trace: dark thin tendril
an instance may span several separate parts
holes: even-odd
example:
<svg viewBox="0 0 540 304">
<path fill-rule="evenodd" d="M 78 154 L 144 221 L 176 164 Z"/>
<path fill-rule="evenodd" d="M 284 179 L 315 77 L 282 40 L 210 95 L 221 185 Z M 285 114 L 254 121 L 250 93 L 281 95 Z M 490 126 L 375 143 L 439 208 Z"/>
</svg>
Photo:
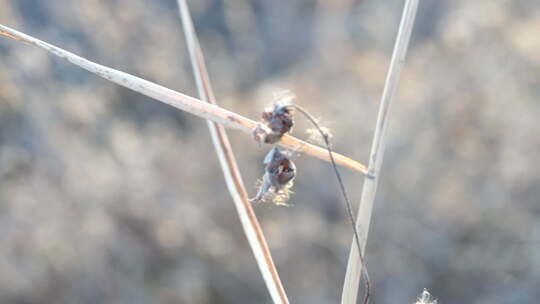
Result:
<svg viewBox="0 0 540 304">
<path fill-rule="evenodd" d="M 304 115 L 315 127 L 321 135 L 324 140 L 338 183 L 340 187 L 341 192 L 344 199 L 349 219 L 354 233 L 354 237 L 356 244 L 358 248 L 359 255 L 365 279 L 365 287 L 366 291 L 363 303 L 366 304 L 369 302 L 371 295 L 371 283 L 366 265 L 363 257 L 360 243 L 359 234 L 357 228 L 356 221 L 353 215 L 352 208 L 350 201 L 346 192 L 345 187 L 335 161 L 330 143 L 328 134 L 323 131 L 319 125 L 314 117 L 301 107 L 297 105 L 292 104 L 290 105 L 285 105 L 282 107 L 288 107 L 296 109 Z"/>
</svg>

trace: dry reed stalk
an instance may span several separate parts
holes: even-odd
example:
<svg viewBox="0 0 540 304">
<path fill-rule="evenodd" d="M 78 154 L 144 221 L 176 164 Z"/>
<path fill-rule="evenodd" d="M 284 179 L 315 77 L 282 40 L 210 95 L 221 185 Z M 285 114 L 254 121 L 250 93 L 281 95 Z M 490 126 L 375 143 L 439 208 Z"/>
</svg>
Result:
<svg viewBox="0 0 540 304">
<path fill-rule="evenodd" d="M 207 120 L 208 125 L 214 146 L 216 151 L 231 195 L 235 204 L 241 223 L 273 302 L 283 304 L 289 303 L 271 256 L 270 251 L 261 228 L 248 198 L 247 192 L 244 186 L 228 137 L 224 128 L 220 125 L 212 121 Z M 193 24 L 187 4 L 185 0 L 178 0 L 179 11 L 187 43 L 194 75 L 199 95 L 202 100 L 213 104 L 217 104 L 203 56 Z"/>
<path fill-rule="evenodd" d="M 208 120 L 210 120 L 226 127 L 243 131 L 249 134 L 257 127 L 257 122 L 244 117 L 231 111 L 222 108 L 216 105 L 210 104 L 143 79 L 93 62 L 67 51 L 28 35 L 0 24 L 0 35 L 28 44 L 33 45 L 61 58 L 65 59 L 71 63 L 110 81 L 172 106 L 179 109 Z M 330 162 L 326 149 L 316 146 L 293 137 L 285 134 L 277 144 L 286 148 Z M 334 153 L 334 157 L 337 164 L 366 174 L 367 170 L 364 165 L 338 153 Z"/>
<path fill-rule="evenodd" d="M 388 124 L 388 115 L 391 102 L 398 86 L 401 71 L 403 67 L 418 5 L 418 0 L 407 0 L 404 7 L 394 49 L 381 100 L 370 157 L 367 176 L 365 176 L 359 211 L 357 218 L 357 229 L 360 234 L 361 242 L 361 256 L 365 258 L 365 250 L 371 217 L 376 192 L 385 148 L 385 135 Z M 359 249 L 353 239 L 350 252 L 344 284 L 341 303 L 344 304 L 351 304 L 356 303 L 357 299 L 359 282 L 362 271 L 362 264 L 360 260 Z"/>
</svg>

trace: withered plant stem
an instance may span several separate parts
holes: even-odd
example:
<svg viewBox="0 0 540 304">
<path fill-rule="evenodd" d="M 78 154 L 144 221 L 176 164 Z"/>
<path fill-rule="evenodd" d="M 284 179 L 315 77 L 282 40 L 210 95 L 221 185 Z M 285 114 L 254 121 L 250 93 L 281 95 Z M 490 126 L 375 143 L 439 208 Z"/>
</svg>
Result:
<svg viewBox="0 0 540 304">
<path fill-rule="evenodd" d="M 407 0 L 404 7 L 395 45 L 380 104 L 371 151 L 367 177 L 364 178 L 364 182 L 357 220 L 357 229 L 360 233 L 361 247 L 354 241 L 352 241 L 342 295 L 342 304 L 355 304 L 357 299 L 358 289 L 360 278 L 362 272 L 363 262 L 358 259 L 360 251 L 365 258 L 365 250 L 371 217 L 378 183 L 380 176 L 385 146 L 385 135 L 388 124 L 388 115 L 391 103 L 398 86 L 401 71 L 404 65 L 407 51 L 413 27 L 418 5 L 418 0 Z"/>
<path fill-rule="evenodd" d="M 200 100 L 175 91 L 143 79 L 90 61 L 84 58 L 38 39 L 3 25 L 0 25 L 0 35 L 40 48 L 54 55 L 67 60 L 71 63 L 110 81 L 172 106 L 202 118 L 213 121 L 225 127 L 240 130 L 249 134 L 256 128 L 257 122 L 215 105 L 204 102 Z M 285 135 L 277 144 L 281 146 L 304 154 L 313 156 L 325 161 L 330 161 L 325 149 L 308 143 L 288 135 Z M 338 153 L 334 153 L 335 160 L 339 165 L 367 174 L 367 169 L 364 165 Z"/>
<path fill-rule="evenodd" d="M 288 300 L 284 289 L 275 266 L 268 246 L 261 228 L 259 224 L 254 211 L 249 201 L 245 187 L 227 135 L 225 129 L 220 125 L 212 121 L 207 121 L 209 129 L 228 187 L 230 193 L 233 199 L 241 223 L 273 302 L 277 304 L 289 304 Z M 214 92 L 213 92 L 209 75 L 204 62 L 204 56 L 200 47 L 186 0 L 178 0 L 179 11 L 187 43 L 194 75 L 199 95 L 201 99 L 213 104 L 217 104 Z"/>
</svg>

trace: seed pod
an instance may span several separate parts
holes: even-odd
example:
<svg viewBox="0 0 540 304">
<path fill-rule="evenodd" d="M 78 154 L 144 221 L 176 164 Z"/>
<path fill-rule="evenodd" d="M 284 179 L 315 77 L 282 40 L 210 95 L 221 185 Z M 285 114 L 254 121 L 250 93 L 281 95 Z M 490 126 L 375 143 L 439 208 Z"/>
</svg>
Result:
<svg viewBox="0 0 540 304">
<path fill-rule="evenodd" d="M 266 126 L 270 131 L 264 138 L 264 142 L 272 144 L 278 142 L 283 135 L 291 131 L 294 124 L 293 117 L 294 109 L 287 106 L 283 106 L 275 103 L 273 110 L 267 110 L 262 113 L 262 118 Z"/>
<path fill-rule="evenodd" d="M 286 154 L 280 152 L 277 147 L 273 147 L 266 156 L 264 160 L 265 168 L 265 175 L 264 173 L 262 184 L 257 195 L 250 201 L 258 201 L 262 199 L 266 193 L 268 193 L 271 189 L 277 196 L 283 190 L 285 193 L 291 185 L 296 173 L 296 167 Z"/>
<path fill-rule="evenodd" d="M 265 158 L 264 162 L 266 166 L 265 173 L 269 176 L 272 187 L 276 190 L 276 192 L 280 190 L 290 182 L 294 179 L 296 172 L 296 168 L 294 164 L 285 154 L 281 153 L 277 147 L 273 147 L 270 151 Z"/>
</svg>

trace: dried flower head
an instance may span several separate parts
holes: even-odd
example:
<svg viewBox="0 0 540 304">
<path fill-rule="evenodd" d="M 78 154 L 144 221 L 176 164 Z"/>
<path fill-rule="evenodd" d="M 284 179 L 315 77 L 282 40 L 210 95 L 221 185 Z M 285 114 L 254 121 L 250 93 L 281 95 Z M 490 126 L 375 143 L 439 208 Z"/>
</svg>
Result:
<svg viewBox="0 0 540 304">
<path fill-rule="evenodd" d="M 263 112 L 261 116 L 263 120 L 265 125 L 270 131 L 264 139 L 264 142 L 272 144 L 279 141 L 283 135 L 291 131 L 294 124 L 293 118 L 294 110 L 286 105 L 280 105 L 276 103 L 272 109 L 268 109 Z"/>
<path fill-rule="evenodd" d="M 293 116 L 294 114 L 294 108 L 290 107 L 291 103 L 295 96 L 288 91 L 284 91 L 279 94 L 275 94 L 273 105 L 272 107 L 264 110 L 261 115 L 262 121 L 252 133 L 253 137 L 260 143 L 264 142 L 265 143 L 273 144 L 279 141 L 284 134 L 291 132 L 294 124 Z"/>
<path fill-rule="evenodd" d="M 265 173 L 257 195 L 252 201 L 261 201 L 267 193 L 272 193 L 275 195 L 274 202 L 282 205 L 290 195 L 290 188 L 296 174 L 296 167 L 288 155 L 280 151 L 277 147 L 273 147 L 266 156 L 264 160 L 265 168 Z"/>
</svg>

